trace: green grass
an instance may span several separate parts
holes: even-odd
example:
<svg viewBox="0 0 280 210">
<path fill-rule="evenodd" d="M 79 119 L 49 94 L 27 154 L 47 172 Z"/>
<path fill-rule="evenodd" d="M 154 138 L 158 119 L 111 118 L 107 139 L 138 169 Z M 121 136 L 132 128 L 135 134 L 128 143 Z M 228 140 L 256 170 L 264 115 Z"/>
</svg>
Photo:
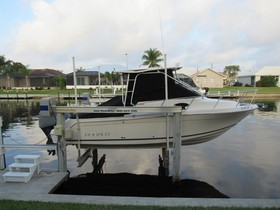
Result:
<svg viewBox="0 0 280 210">
<path fill-rule="evenodd" d="M 73 94 L 75 93 L 74 90 L 70 89 L 69 90 L 63 89 L 64 90 L 59 89 L 49 90 L 48 89 L 42 90 L 27 90 L 29 91 L 21 90 L 5 90 L 1 89 L 0 92 L 0 94 L 6 94 L 4 95 L 11 94 L 43 94 L 52 95 L 65 94 L 65 95 L 69 94 Z M 77 92 L 79 94 L 81 94 L 85 92 L 90 92 L 88 93 L 94 94 L 95 90 L 93 89 L 78 89 Z M 103 89 L 102 92 L 104 94 L 108 93 L 112 93 L 112 89 L 108 88 L 109 89 Z"/>
<path fill-rule="evenodd" d="M 261 88 L 253 87 L 227 87 L 223 88 L 210 88 L 209 92 L 212 93 L 218 92 L 218 91 L 223 92 L 227 92 L 229 91 L 234 92 L 241 91 L 239 92 L 246 91 L 255 91 L 257 88 L 257 93 L 265 94 L 280 93 L 280 87 L 259 87 Z M 0 94 L 26 94 L 46 94 L 50 95 L 67 94 L 74 94 L 74 90 L 62 90 L 58 89 L 52 90 L 28 90 L 27 92 L 24 90 L 11 90 L 7 91 L 2 89 L 1 91 L 0 89 Z M 94 94 L 95 89 L 80 89 L 76 91 L 78 92 L 76 93 L 81 94 L 85 92 L 90 92 L 88 93 Z M 102 93 L 112 93 L 111 87 L 107 89 L 104 89 Z"/>
<path fill-rule="evenodd" d="M 258 210 L 263 209 L 270 210 L 279 209 L 277 208 L 253 208 L 231 207 L 227 208 L 223 207 L 171 207 L 149 206 L 140 206 L 122 205 L 124 206 L 118 205 L 105 205 L 85 204 L 63 203 L 46 202 L 28 201 L 20 201 L 4 200 L 0 200 L 0 209 L 3 210 L 52 210 L 56 209 L 61 210 L 93 210 L 91 209 L 98 210 L 153 210 L 163 210 L 167 209 L 174 210 L 218 210 L 226 209 L 231 210 L 239 210 L 243 209 L 250 210 Z"/>
<path fill-rule="evenodd" d="M 234 92 L 241 91 L 239 92 L 246 91 L 253 91 L 257 90 L 257 93 L 264 94 L 271 94 L 276 93 L 276 94 L 280 93 L 280 87 L 225 87 L 223 88 L 210 88 L 209 92 L 211 93 L 212 92 L 214 93 L 219 91 L 222 92 L 227 92 L 229 91 Z"/>
</svg>

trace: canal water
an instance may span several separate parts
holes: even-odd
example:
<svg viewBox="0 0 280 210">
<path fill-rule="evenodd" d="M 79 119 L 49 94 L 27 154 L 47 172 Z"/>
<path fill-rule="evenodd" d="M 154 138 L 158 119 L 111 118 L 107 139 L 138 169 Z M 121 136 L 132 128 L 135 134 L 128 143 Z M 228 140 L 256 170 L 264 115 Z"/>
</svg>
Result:
<svg viewBox="0 0 280 210">
<path fill-rule="evenodd" d="M 250 115 L 230 130 L 221 136 L 209 142 L 201 144 L 188 146 L 183 147 L 181 155 L 181 178 L 186 179 L 193 179 L 206 182 L 228 196 L 234 198 L 280 198 L 280 141 L 279 137 L 280 121 L 280 99 L 272 100 L 255 101 L 260 105 L 260 109 Z M 4 143 L 9 144 L 45 144 L 46 139 L 43 133 L 39 128 L 38 123 L 39 101 L 0 101 L 0 114 L 3 120 L 3 135 Z M 158 155 L 162 153 L 160 149 L 119 149 L 117 150 L 108 149 L 104 150 L 98 150 L 99 157 L 106 153 L 106 162 L 104 166 L 104 173 L 112 173 L 125 172 L 139 174 L 147 174 L 156 175 L 158 172 Z M 7 165 L 13 163 L 13 157 L 17 154 L 42 154 L 42 168 L 57 170 L 57 157 L 48 155 L 47 151 L 10 149 L 6 151 L 6 161 Z M 72 146 L 67 146 L 68 168 L 71 176 L 92 171 L 91 161 L 89 160 L 80 168 L 77 167 L 77 161 L 78 153 L 76 147 Z"/>
</svg>

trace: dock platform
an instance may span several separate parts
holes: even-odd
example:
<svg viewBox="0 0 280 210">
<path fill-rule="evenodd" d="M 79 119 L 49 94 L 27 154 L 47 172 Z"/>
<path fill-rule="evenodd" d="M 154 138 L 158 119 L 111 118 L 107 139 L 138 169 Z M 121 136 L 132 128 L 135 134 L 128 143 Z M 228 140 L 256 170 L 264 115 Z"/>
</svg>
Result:
<svg viewBox="0 0 280 210">
<path fill-rule="evenodd" d="M 185 206 L 194 207 L 198 206 L 207 207 L 252 207 L 271 208 L 280 207 L 280 199 L 235 199 L 213 198 L 212 199 L 206 198 L 165 198 L 143 197 L 134 197 L 112 196 L 102 196 L 80 195 L 67 195 L 51 194 L 54 189 L 59 186 L 61 182 L 68 178 L 68 172 L 51 172 L 42 170 L 39 175 L 35 173 L 33 177 L 28 183 L 4 183 L 2 175 L 7 170 L 0 170 L 0 200 L 34 201 L 48 202 L 65 203 L 95 204 L 98 205 L 120 205 L 153 206 L 163 206 L 167 207 L 172 206 Z"/>
<path fill-rule="evenodd" d="M 30 181 L 27 183 L 21 182 L 23 183 L 15 182 L 4 182 L 3 174 L 7 172 L 7 170 L 0 170 L 0 199 L 6 199 L 17 200 L 17 196 L 20 192 L 20 194 L 34 196 L 34 194 L 40 195 L 44 195 L 52 193 L 55 190 L 59 187 L 61 183 L 68 179 L 68 175 L 70 175 L 66 172 L 46 171 L 41 171 L 39 174 L 35 173 Z"/>
</svg>

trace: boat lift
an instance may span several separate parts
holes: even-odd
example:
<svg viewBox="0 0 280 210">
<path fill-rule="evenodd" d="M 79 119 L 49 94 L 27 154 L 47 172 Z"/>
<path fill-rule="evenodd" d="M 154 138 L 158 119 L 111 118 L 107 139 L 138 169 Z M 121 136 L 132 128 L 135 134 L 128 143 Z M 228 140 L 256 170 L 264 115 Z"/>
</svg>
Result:
<svg viewBox="0 0 280 210">
<path fill-rule="evenodd" d="M 52 106 L 52 111 L 56 114 L 57 122 L 54 128 L 54 133 L 58 138 L 57 146 L 58 158 L 59 171 L 63 172 L 67 172 L 67 158 L 66 153 L 67 139 L 70 134 L 71 130 L 65 129 L 65 117 L 64 117 L 66 113 L 137 113 L 165 113 L 167 118 L 166 122 L 168 123 L 170 114 L 173 114 L 174 129 L 173 130 L 173 163 L 171 168 L 172 174 L 172 179 L 174 183 L 180 182 L 180 170 L 181 148 L 181 142 L 182 112 L 182 107 L 178 106 L 166 107 L 134 107 L 112 106 L 93 107 L 85 106 L 75 106 L 71 107 L 59 106 Z M 91 150 L 96 152 L 94 146 L 86 151 L 81 157 L 80 150 L 81 146 L 78 141 L 77 147 L 78 149 L 78 164 L 81 165 L 85 162 L 90 155 Z M 166 148 L 162 149 L 163 153 L 164 161 L 167 159 L 167 168 L 169 164 L 169 140 L 167 137 L 167 143 Z M 47 117 L 50 113 L 48 108 L 44 108 L 43 112 Z"/>
</svg>

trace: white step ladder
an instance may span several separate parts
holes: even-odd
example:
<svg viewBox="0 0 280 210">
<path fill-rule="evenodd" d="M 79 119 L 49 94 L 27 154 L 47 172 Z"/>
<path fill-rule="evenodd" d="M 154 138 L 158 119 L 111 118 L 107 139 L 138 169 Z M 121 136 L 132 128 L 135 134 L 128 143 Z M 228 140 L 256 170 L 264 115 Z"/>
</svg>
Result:
<svg viewBox="0 0 280 210">
<path fill-rule="evenodd" d="M 40 155 L 17 155 L 14 157 L 15 161 L 15 162 L 8 166 L 9 167 L 9 171 L 4 174 L 3 173 L 4 181 L 5 182 L 24 182 L 26 183 L 31 180 L 32 176 L 36 170 L 39 175 L 40 171 Z"/>
</svg>

